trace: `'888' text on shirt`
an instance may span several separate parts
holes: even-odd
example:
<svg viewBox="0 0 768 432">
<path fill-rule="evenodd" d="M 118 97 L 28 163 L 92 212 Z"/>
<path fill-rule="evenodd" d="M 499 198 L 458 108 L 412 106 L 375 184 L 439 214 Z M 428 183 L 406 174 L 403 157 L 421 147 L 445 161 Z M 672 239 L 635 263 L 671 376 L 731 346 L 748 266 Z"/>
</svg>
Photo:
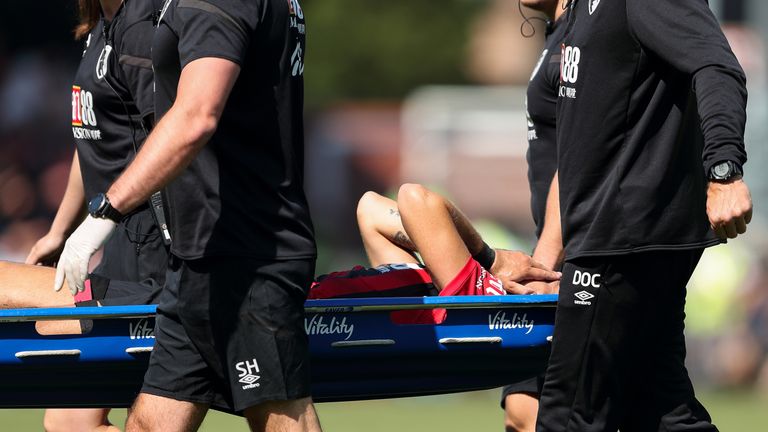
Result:
<svg viewBox="0 0 768 432">
<path fill-rule="evenodd" d="M 577 82 L 579 74 L 579 63 L 581 59 L 581 51 L 579 47 L 575 46 L 567 46 L 563 43 L 561 47 L 560 84 L 558 96 L 572 99 L 576 99 L 576 88 L 569 86 L 569 84 L 573 85 Z"/>
<path fill-rule="evenodd" d="M 102 138 L 100 130 L 96 128 L 98 123 L 94 109 L 94 103 L 93 94 L 77 85 L 73 85 L 72 90 L 72 126 L 73 134 L 75 139 L 93 140 L 101 140 Z"/>
</svg>

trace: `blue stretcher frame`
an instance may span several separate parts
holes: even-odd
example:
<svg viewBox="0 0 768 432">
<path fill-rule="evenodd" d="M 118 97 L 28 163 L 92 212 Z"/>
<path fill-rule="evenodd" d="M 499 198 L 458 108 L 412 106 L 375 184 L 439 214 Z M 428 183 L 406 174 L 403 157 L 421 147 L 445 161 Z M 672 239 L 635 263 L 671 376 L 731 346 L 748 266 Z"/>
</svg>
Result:
<svg viewBox="0 0 768 432">
<path fill-rule="evenodd" d="M 308 300 L 305 306 L 305 328 L 308 332 L 312 359 L 313 397 L 318 402 L 356 400 L 438 394 L 492 388 L 534 376 L 543 371 L 549 351 L 557 295 L 510 296 L 379 298 Z M 155 305 L 0 310 L 0 401 L 0 407 L 126 407 L 139 391 L 154 340 Z M 92 319 L 92 328 L 87 334 L 42 336 L 35 329 L 36 320 Z M 392 322 L 392 311 L 439 308 L 447 310 L 446 321 L 437 325 L 405 325 Z"/>
</svg>

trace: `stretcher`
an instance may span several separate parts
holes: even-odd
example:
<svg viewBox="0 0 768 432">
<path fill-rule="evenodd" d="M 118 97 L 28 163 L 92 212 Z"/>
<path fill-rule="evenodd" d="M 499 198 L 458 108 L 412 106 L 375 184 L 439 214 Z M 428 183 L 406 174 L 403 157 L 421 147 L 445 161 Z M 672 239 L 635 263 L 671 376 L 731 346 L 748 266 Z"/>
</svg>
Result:
<svg viewBox="0 0 768 432">
<path fill-rule="evenodd" d="M 535 375 L 545 368 L 554 321 L 556 295 L 500 296 L 377 298 L 310 300 L 305 305 L 305 328 L 309 336 L 313 376 L 313 396 L 316 401 L 341 401 L 426 395 L 493 388 Z M 139 391 L 153 343 L 155 305 L 143 306 L 122 306 L 1 310 L 0 318 L 0 407 L 127 407 Z M 91 331 L 81 335 L 40 335 L 35 328 L 35 321 L 64 319 L 93 320 Z M 392 320 L 392 311 L 446 308 L 447 318 L 440 324 L 398 324 Z"/>
</svg>

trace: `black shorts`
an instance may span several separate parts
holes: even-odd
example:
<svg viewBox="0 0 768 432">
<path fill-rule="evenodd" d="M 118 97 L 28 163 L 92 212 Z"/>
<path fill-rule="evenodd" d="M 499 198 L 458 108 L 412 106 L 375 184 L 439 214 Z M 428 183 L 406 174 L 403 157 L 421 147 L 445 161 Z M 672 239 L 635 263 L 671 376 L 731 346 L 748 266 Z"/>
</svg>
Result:
<svg viewBox="0 0 768 432">
<path fill-rule="evenodd" d="M 563 269 L 556 315 L 552 349 L 540 400 L 537 432 L 641 431 L 716 431 L 706 410 L 696 399 L 685 365 L 684 312 L 686 285 L 701 255 L 701 250 L 684 251 L 654 251 L 621 256 L 580 258 L 567 262 Z"/>
<path fill-rule="evenodd" d="M 145 208 L 132 214 L 120 223 L 105 245 L 102 260 L 90 276 L 87 285 L 90 290 L 87 296 L 78 295 L 75 299 L 77 306 L 114 305 L 147 304 L 157 303 L 164 282 L 170 254 L 161 237 L 149 208 Z"/>
<path fill-rule="evenodd" d="M 544 380 L 544 375 L 540 375 L 502 387 L 500 406 L 502 409 L 506 409 L 506 397 L 512 394 L 517 394 L 522 393 L 527 394 L 538 399 L 540 396 Z"/>
<path fill-rule="evenodd" d="M 224 257 L 213 257 L 188 261 L 172 258 L 156 318 L 156 343 L 141 392 L 183 401 L 210 404 L 219 409 L 238 412 L 262 402 L 297 399 L 310 396 L 309 346 L 304 327 L 304 305 L 314 272 L 314 259 L 277 261 L 255 261 L 251 259 Z"/>
</svg>

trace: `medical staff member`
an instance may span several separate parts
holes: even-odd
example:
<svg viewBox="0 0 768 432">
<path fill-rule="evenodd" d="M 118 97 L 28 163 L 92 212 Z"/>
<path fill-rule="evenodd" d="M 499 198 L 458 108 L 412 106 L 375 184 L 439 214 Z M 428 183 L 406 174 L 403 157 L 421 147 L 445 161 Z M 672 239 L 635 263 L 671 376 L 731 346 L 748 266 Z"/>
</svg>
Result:
<svg viewBox="0 0 768 432">
<path fill-rule="evenodd" d="M 532 258 L 551 269 L 560 269 L 563 259 L 563 249 L 559 218 L 557 168 L 557 137 L 556 126 L 557 92 L 560 76 L 560 45 L 565 33 L 565 0 L 520 0 L 520 5 L 544 13 L 548 19 L 545 35 L 545 45 L 533 71 L 527 88 L 526 103 L 528 149 L 527 154 L 529 184 L 531 195 L 531 209 L 536 228 L 537 243 Z M 505 412 L 505 427 L 508 432 L 534 432 L 540 395 L 544 379 L 543 375 L 505 386 L 502 391 L 501 406 Z M 557 292 L 560 281 L 553 283 L 537 282 L 526 284 L 527 291 L 521 294 L 535 293 L 542 294 Z"/>
<path fill-rule="evenodd" d="M 133 0 L 80 0 L 79 7 L 81 18 L 75 32 L 77 38 L 85 40 L 83 53 L 71 90 L 71 125 L 76 149 L 65 194 L 49 232 L 35 244 L 24 264 L 0 262 L 0 303 L 6 307 L 35 307 L 77 305 L 147 304 L 156 301 L 164 280 L 169 255 L 154 217 L 147 203 L 143 203 L 124 217 L 115 217 L 116 229 L 105 245 L 102 262 L 88 277 L 88 289 L 82 292 L 53 291 L 55 269 L 42 265 L 56 262 L 68 236 L 83 219 L 86 196 L 92 196 L 112 183 L 133 158 L 151 126 L 154 111 L 150 54 L 153 21 L 161 5 L 157 1 Z M 47 431 L 98 430 L 118 430 L 109 424 L 108 409 L 48 409 L 43 423 Z M 66 321 L 62 322 L 41 323 L 47 333 L 79 333 L 86 322 Z"/>
<path fill-rule="evenodd" d="M 157 124 L 133 163 L 113 185 L 100 193 L 107 212 L 128 213 L 161 187 L 167 186 L 173 257 L 158 309 L 155 346 L 142 390 L 127 421 L 127 431 L 156 431 L 196 430 L 210 405 L 243 413 L 253 430 L 321 430 L 310 397 L 308 340 L 303 327 L 303 304 L 313 277 L 316 251 L 311 220 L 303 188 L 303 80 L 306 31 L 304 16 L 298 0 L 168 0 L 164 4 L 152 46 Z M 89 216 L 68 241 L 58 268 L 79 287 L 81 267 L 115 227 L 110 219 Z"/>
<path fill-rule="evenodd" d="M 566 260 L 560 290 L 552 350 L 540 401 L 537 431 L 649 431 L 663 430 L 716 431 L 707 412 L 696 398 L 685 366 L 684 313 L 686 284 L 704 249 L 744 233 L 751 217 L 752 206 L 749 191 L 741 177 L 746 159 L 744 136 L 746 95 L 745 76 L 705 0 L 572 0 L 568 6 L 565 38 L 562 44 L 557 122 L 559 197 Z"/>
</svg>

